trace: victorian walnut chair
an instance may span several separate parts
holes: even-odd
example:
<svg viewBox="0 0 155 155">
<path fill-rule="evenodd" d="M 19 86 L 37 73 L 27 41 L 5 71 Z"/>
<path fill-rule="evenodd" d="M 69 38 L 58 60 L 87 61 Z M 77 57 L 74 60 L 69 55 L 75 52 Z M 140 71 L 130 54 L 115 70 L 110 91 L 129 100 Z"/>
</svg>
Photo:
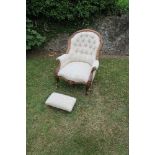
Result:
<svg viewBox="0 0 155 155">
<path fill-rule="evenodd" d="M 101 35 L 97 32 L 93 30 L 89 29 L 84 29 L 76 32 L 69 38 L 68 43 L 67 53 L 62 55 L 57 58 L 59 64 L 55 71 L 55 76 L 58 83 L 59 79 L 63 79 L 67 81 L 71 84 L 85 84 L 86 86 L 86 96 L 87 94 L 89 89 L 92 84 L 93 81 L 97 70 L 99 66 L 99 58 L 100 50 L 102 46 L 102 39 Z"/>
</svg>

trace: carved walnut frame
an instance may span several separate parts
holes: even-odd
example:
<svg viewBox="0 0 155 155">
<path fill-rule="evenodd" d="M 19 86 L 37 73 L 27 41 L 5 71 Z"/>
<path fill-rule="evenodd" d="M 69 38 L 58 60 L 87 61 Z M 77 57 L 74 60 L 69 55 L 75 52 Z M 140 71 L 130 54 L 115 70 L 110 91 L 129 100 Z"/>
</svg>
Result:
<svg viewBox="0 0 155 155">
<path fill-rule="evenodd" d="M 86 85 L 86 91 L 85 93 L 87 96 L 88 92 L 88 91 L 92 84 L 93 80 L 93 74 L 95 70 L 96 72 L 97 68 L 95 67 L 93 67 L 89 76 L 88 82 L 86 83 L 77 82 L 66 79 L 64 77 L 58 76 L 58 73 L 60 69 L 61 63 L 58 59 L 58 66 L 55 71 L 55 76 L 57 83 L 58 83 L 60 79 L 62 79 L 66 81 L 70 84 L 82 84 Z M 71 40 L 77 33 L 84 32 L 92 32 L 98 35 L 98 36 L 100 40 L 100 44 L 97 50 L 96 55 L 96 59 L 99 60 L 100 52 L 103 42 L 101 35 L 97 32 L 93 30 L 89 29 L 84 29 L 77 31 L 70 36 L 68 40 L 68 45 L 66 53 L 69 53 L 71 44 Z"/>
</svg>

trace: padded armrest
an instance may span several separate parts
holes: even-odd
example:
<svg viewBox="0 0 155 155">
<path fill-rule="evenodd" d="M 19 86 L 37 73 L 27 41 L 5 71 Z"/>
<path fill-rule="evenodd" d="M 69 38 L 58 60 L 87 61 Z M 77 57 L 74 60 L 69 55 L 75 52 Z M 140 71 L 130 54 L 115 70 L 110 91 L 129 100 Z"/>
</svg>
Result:
<svg viewBox="0 0 155 155">
<path fill-rule="evenodd" d="M 96 59 L 93 63 L 92 68 L 95 68 L 97 70 L 99 66 L 99 61 L 97 60 Z"/>
<path fill-rule="evenodd" d="M 70 58 L 69 54 L 64 54 L 60 56 L 55 59 L 60 61 L 60 66 L 61 64 L 60 68 L 64 67 L 64 66 L 70 62 Z"/>
</svg>

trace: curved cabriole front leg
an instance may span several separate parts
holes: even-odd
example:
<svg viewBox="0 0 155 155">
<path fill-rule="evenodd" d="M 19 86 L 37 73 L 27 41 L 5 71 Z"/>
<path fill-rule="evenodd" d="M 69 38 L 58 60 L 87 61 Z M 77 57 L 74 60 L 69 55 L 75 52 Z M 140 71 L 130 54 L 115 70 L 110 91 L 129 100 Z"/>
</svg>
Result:
<svg viewBox="0 0 155 155">
<path fill-rule="evenodd" d="M 90 74 L 88 82 L 86 84 L 86 90 L 85 95 L 88 95 L 88 92 L 92 84 L 93 80 L 93 73 L 96 69 L 97 71 L 96 67 L 93 67 Z"/>
<path fill-rule="evenodd" d="M 58 85 L 59 79 L 58 72 L 59 72 L 61 65 L 61 64 L 60 60 L 57 60 L 57 65 L 58 63 L 57 67 L 54 72 L 55 78 Z"/>
</svg>

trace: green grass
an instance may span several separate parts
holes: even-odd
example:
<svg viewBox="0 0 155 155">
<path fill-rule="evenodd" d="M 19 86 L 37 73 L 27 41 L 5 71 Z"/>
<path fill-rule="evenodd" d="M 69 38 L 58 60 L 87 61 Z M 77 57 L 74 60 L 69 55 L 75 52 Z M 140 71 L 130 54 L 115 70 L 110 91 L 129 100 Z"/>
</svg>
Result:
<svg viewBox="0 0 155 155">
<path fill-rule="evenodd" d="M 104 58 L 100 60 L 100 66 L 95 78 L 93 91 L 87 96 L 84 95 L 85 89 L 83 85 L 70 86 L 65 81 L 61 81 L 58 88 L 56 87 L 56 83 L 54 79 L 53 72 L 56 65 L 55 58 L 44 58 L 28 58 L 27 61 L 27 154 L 30 155 L 77 155 L 128 155 L 128 81 L 128 58 Z M 59 92 L 73 96 L 77 98 L 77 101 L 73 111 L 70 113 L 50 107 L 45 105 L 45 101 L 47 98 L 53 91 Z"/>
</svg>

